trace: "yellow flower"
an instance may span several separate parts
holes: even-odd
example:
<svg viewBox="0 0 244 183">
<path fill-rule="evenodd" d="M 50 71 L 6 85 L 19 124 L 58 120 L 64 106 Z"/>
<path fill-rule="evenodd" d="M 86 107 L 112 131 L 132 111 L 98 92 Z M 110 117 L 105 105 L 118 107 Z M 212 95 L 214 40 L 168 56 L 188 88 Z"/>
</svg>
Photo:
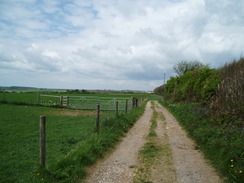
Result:
<svg viewBox="0 0 244 183">
<path fill-rule="evenodd" d="M 234 167 L 234 165 L 231 165 L 231 167 Z"/>
<path fill-rule="evenodd" d="M 239 173 L 243 173 L 242 169 L 241 171 L 240 169 Z"/>
</svg>

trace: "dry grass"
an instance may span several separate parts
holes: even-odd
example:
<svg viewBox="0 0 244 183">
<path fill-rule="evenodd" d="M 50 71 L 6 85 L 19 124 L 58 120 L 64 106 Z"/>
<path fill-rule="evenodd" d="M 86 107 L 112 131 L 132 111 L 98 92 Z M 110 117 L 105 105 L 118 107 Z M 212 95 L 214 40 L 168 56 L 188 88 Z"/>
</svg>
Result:
<svg viewBox="0 0 244 183">
<path fill-rule="evenodd" d="M 212 98 L 211 103 L 211 109 L 215 111 L 216 115 L 227 115 L 225 114 L 232 115 L 237 115 L 243 118 L 244 100 L 244 58 L 242 58 L 238 61 L 234 61 L 230 64 L 226 64 L 224 67 L 219 70 L 221 70 L 222 78 L 222 82 L 218 85 L 218 89 L 216 95 Z"/>
<path fill-rule="evenodd" d="M 44 115 L 48 115 L 63 116 L 73 116 L 71 117 L 80 116 L 96 116 L 96 111 L 92 110 L 94 111 L 84 110 L 65 110 L 61 109 L 63 110 L 52 111 L 54 110 L 46 111 L 45 110 Z"/>
</svg>

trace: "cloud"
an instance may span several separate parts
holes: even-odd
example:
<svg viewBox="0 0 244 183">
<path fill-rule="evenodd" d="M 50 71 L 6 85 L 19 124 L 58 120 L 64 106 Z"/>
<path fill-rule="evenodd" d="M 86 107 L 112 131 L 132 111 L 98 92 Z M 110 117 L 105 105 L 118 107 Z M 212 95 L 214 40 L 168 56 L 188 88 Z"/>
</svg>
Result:
<svg viewBox="0 0 244 183">
<path fill-rule="evenodd" d="M 97 0 L 89 1 L 60 1 L 12 0 L 1 3 L 0 22 L 0 76 L 5 78 L 0 85 L 19 85 L 17 80 L 27 80 L 26 84 L 35 84 L 44 87 L 54 86 L 60 88 L 74 88 L 143 89 L 152 90 L 163 81 L 162 76 L 165 69 L 167 78 L 174 74 L 172 69 L 173 65 L 182 60 L 199 60 L 214 67 L 219 67 L 228 61 L 241 56 L 243 52 L 244 25 L 243 1 L 219 0 L 215 1 L 205 0 L 178 0 L 158 1 L 135 0 L 113 1 L 107 0 L 101 1 Z M 12 72 L 10 77 L 5 76 L 6 72 Z"/>
</svg>

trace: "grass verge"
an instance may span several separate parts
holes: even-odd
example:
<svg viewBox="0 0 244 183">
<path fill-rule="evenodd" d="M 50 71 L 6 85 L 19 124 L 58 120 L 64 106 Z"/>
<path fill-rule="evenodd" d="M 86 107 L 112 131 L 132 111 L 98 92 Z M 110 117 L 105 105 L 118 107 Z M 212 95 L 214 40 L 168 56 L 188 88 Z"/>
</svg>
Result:
<svg viewBox="0 0 244 183">
<path fill-rule="evenodd" d="M 238 129 L 229 127 L 213 122 L 207 114 L 206 109 L 202 108 L 197 104 L 170 104 L 163 101 L 159 102 L 172 112 L 177 119 L 181 125 L 187 132 L 191 138 L 195 140 L 197 144 L 199 149 L 204 152 L 205 156 L 209 159 L 211 163 L 216 169 L 221 177 L 224 177 L 225 182 L 232 183 L 239 183 L 244 182 L 244 135 L 243 128 Z"/>
</svg>

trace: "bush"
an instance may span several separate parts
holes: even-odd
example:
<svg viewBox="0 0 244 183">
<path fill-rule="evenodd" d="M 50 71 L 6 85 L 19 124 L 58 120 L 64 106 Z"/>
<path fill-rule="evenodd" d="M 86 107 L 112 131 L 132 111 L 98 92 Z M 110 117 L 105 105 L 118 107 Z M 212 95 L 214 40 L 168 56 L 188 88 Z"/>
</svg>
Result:
<svg viewBox="0 0 244 183">
<path fill-rule="evenodd" d="M 165 86 L 166 90 L 164 94 L 165 99 L 168 100 L 176 102 L 182 101 L 191 102 L 200 102 L 204 104 L 208 102 L 213 95 L 215 95 L 215 93 L 218 87 L 218 83 L 220 82 L 220 76 L 219 71 L 214 69 L 205 68 L 203 69 L 189 70 L 184 74 L 178 77 L 171 77 L 170 79 Z"/>
<path fill-rule="evenodd" d="M 211 99 L 210 106 L 213 111 L 214 111 L 214 115 L 220 117 L 228 115 L 231 116 L 239 116 L 239 120 L 244 119 L 244 112 L 243 114 L 244 108 L 244 58 L 242 58 L 238 61 L 234 61 L 231 63 L 226 65 L 222 68 L 220 70 L 221 75 L 222 79 L 221 83 L 219 83 L 217 92 L 215 96 Z"/>
</svg>

